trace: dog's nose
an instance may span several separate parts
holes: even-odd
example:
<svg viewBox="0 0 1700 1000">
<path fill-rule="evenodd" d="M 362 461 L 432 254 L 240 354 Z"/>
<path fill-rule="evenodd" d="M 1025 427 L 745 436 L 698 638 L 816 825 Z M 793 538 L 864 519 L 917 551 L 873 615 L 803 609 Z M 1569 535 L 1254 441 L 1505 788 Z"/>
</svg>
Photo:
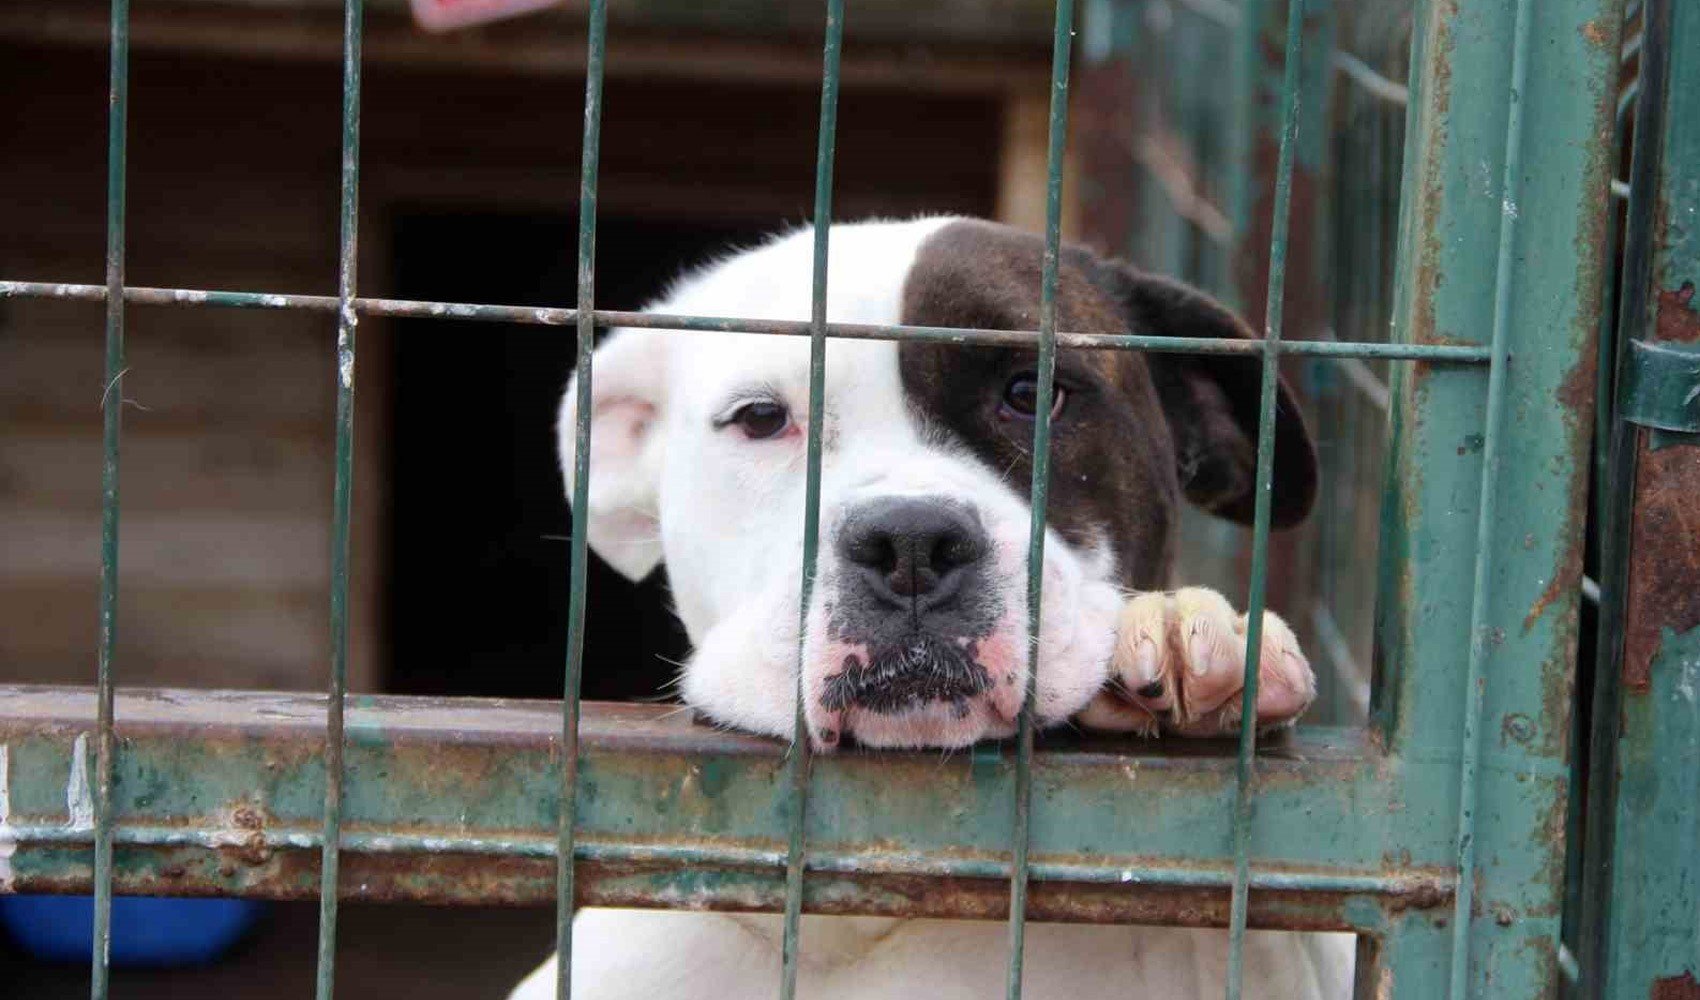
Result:
<svg viewBox="0 0 1700 1000">
<path fill-rule="evenodd" d="M 937 498 L 881 498 L 853 508 L 842 523 L 837 542 L 840 555 L 860 576 L 872 594 L 896 604 L 936 605 L 953 597 L 968 569 L 988 556 L 991 544 L 973 509 L 962 504 Z"/>
</svg>

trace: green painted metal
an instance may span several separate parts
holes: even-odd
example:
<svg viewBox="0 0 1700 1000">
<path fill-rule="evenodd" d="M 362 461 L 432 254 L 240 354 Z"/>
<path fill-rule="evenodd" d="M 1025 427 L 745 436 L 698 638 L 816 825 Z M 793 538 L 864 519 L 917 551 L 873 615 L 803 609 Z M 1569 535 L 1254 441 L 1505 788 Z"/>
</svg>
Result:
<svg viewBox="0 0 1700 1000">
<path fill-rule="evenodd" d="M 1285 49 L 1282 124 L 1274 199 L 1264 325 L 1265 356 L 1262 361 L 1259 412 L 1264 415 L 1259 424 L 1250 593 L 1248 603 L 1241 718 L 1255 721 L 1267 581 L 1274 452 L 1279 352 L 1282 341 L 1293 172 L 1299 126 L 1305 11 L 1303 0 L 1289 0 Z M 1242 993 L 1244 936 L 1249 903 L 1249 875 L 1255 770 L 1253 762 L 1257 729 L 1254 724 L 1241 727 L 1237 751 L 1234 820 L 1234 881 L 1232 892 L 1226 993 L 1228 1000 L 1238 1000 Z"/>
<path fill-rule="evenodd" d="M 1700 343 L 1665 343 L 1637 339 L 1629 341 L 1623 383 L 1619 390 L 1618 407 L 1623 419 L 1647 428 L 1691 434 L 1700 431 Z"/>
<path fill-rule="evenodd" d="M 574 477 L 572 490 L 567 651 L 564 664 L 560 762 L 557 794 L 560 805 L 556 833 L 556 892 L 557 998 L 570 1000 L 573 956 L 573 921 L 576 910 L 576 860 L 575 847 L 579 766 L 580 693 L 585 631 L 588 569 L 588 489 L 590 470 L 594 332 L 595 257 L 602 103 L 607 15 L 605 0 L 592 0 L 588 17 L 586 77 L 583 117 L 576 286 L 576 391 Z"/>
<path fill-rule="evenodd" d="M 346 0 L 344 23 L 337 331 L 335 373 L 337 388 L 334 440 L 335 448 L 332 517 L 330 607 L 330 685 L 324 747 L 326 776 L 324 797 L 320 904 L 315 988 L 317 1000 L 332 1000 L 334 989 L 339 867 L 344 796 L 344 712 L 347 688 L 349 551 L 353 471 L 353 429 L 357 315 L 351 305 L 356 293 L 358 210 L 361 44 L 363 20 L 362 0 Z"/>
<path fill-rule="evenodd" d="M 824 29 L 822 86 L 817 141 L 811 287 L 810 362 L 802 579 L 799 613 L 793 735 L 789 758 L 790 795 L 780 993 L 782 1000 L 789 1000 L 796 994 L 806 859 L 808 805 L 812 752 L 807 733 L 803 660 L 809 610 L 816 581 L 818 551 L 827 328 L 829 248 L 844 17 L 843 0 L 828 0 Z"/>
<path fill-rule="evenodd" d="M 517 323 L 561 327 L 578 322 L 578 310 L 519 306 L 365 298 L 352 302 L 357 315 Z M 125 302 L 169 306 L 335 311 L 336 297 L 129 286 L 123 292 Z M 978 346 L 1037 347 L 1038 332 L 973 328 L 827 323 L 828 339 L 911 340 Z M 592 314 L 595 325 L 721 333 L 749 333 L 783 336 L 811 336 L 810 322 L 642 313 L 599 309 Z M 1284 355 L 1419 360 L 1445 364 L 1484 364 L 1490 355 L 1486 348 L 1469 344 L 1408 344 L 1365 342 L 1292 342 L 1283 346 Z M 1135 349 L 1157 353 L 1260 355 L 1264 348 L 1255 342 L 1207 338 L 1093 334 L 1058 331 L 1058 347 L 1083 350 Z M 41 298 L 85 301 L 105 301 L 103 286 L 44 282 L 0 281 L 0 298 Z"/>
<path fill-rule="evenodd" d="M 99 688 L 89 691 L 0 690 L 9 890 L 219 893 L 322 899 L 319 995 L 330 996 L 337 897 L 557 903 L 565 997 L 575 904 L 781 909 L 786 915 L 784 997 L 794 989 L 798 913 L 906 913 L 1010 920 L 1009 996 L 1019 996 L 1025 919 L 1159 921 L 1232 928 L 1231 996 L 1237 993 L 1244 926 L 1353 930 L 1365 935 L 1363 990 L 1377 995 L 1544 996 L 1556 986 L 1571 657 L 1580 562 L 1592 341 L 1599 322 L 1621 13 L 1618 0 L 1554 0 L 1512 8 L 1492 0 L 1434 0 L 1417 8 L 1410 85 L 1401 89 L 1366 60 L 1330 50 L 1332 6 L 1289 5 L 1262 343 L 1057 331 L 1054 298 L 1073 4 L 1055 8 L 1046 264 L 1039 330 L 1010 332 L 826 323 L 826 226 L 816 231 L 814 306 L 809 322 L 639 315 L 594 308 L 595 187 L 604 29 L 595 3 L 587 86 L 577 309 L 357 298 L 354 285 L 360 0 L 346 3 L 342 263 L 336 297 L 127 287 L 122 277 L 122 17 L 114 0 L 111 235 L 106 286 L 0 282 L 0 296 L 98 300 L 107 303 L 109 393 L 122 375 L 122 316 L 127 304 L 334 311 L 339 329 L 332 697 L 112 692 L 110 623 L 116 604 L 117 400 L 107 403 L 107 517 Z M 1266 412 L 1279 357 L 1312 357 L 1387 417 L 1390 438 L 1375 712 L 1370 730 L 1319 728 L 1229 747 L 1035 741 L 1029 709 L 1015 745 L 957 755 L 889 754 L 809 759 L 807 749 L 707 731 L 654 709 L 578 706 L 591 334 L 596 323 L 811 337 L 810 493 L 818 498 L 824 341 L 840 337 L 1037 347 L 1044 395 L 1058 347 L 1261 355 Z M 581 385 L 569 646 L 562 706 L 360 698 L 343 705 L 354 326 L 361 315 L 465 318 L 579 328 Z M 1200 176 L 1163 188 L 1149 243 L 1175 269 L 1232 292 L 1231 248 L 1259 267 L 1257 143 L 1272 131 L 1268 4 L 1183 0 L 1164 40 L 1121 15 L 1105 49 L 1175 45 L 1165 74 L 1182 75 L 1192 55 L 1235 49 L 1233 88 L 1182 79 L 1152 103 L 1193 117 L 1152 123 Z M 1391 343 L 1375 343 L 1386 291 L 1379 262 L 1357 287 L 1344 339 L 1286 340 L 1281 326 L 1295 174 L 1326 166 L 1321 118 L 1335 73 L 1355 95 L 1408 110 Z M 1627 777 L 1621 816 L 1643 820 L 1650 864 L 1614 868 L 1618 881 L 1661 879 L 1642 913 L 1666 912 L 1693 890 L 1658 847 L 1693 835 L 1693 754 L 1674 772 Z M 815 219 L 829 220 L 842 1 L 829 2 Z M 1626 763 L 1694 748 L 1691 711 L 1626 717 Z M 1254 532 L 1246 711 L 1252 706 L 1268 567 L 1268 490 L 1261 491 Z M 1039 406 L 1030 547 L 1030 629 L 1040 613 L 1049 406 Z M 89 731 L 98 737 L 95 828 L 72 827 L 65 791 Z M 1653 692 L 1679 702 L 1693 660 L 1686 633 L 1670 635 Z M 1680 948 L 1676 938 L 1652 946 L 1619 941 L 1611 956 L 1629 969 L 1640 948 Z M 1542 137 L 1539 165 L 1518 162 L 1519 135 Z M 809 502 L 805 593 L 820 526 Z M 1259 433 L 1258 475 L 1267 483 L 1273 435 Z M 114 754 L 113 710 L 124 720 L 124 753 Z M 1389 386 L 1365 361 L 1391 361 Z"/>
<path fill-rule="evenodd" d="M 1504 154 L 1499 191 L 1502 206 L 1494 271 L 1491 338 L 1493 355 L 1489 371 L 1471 593 L 1468 662 L 1465 676 L 1456 850 L 1459 883 L 1455 896 L 1448 996 L 1455 1000 L 1465 1000 L 1470 991 L 1470 950 L 1475 899 L 1477 860 L 1476 819 L 1485 684 L 1483 676 L 1489 643 L 1487 597 L 1496 551 L 1497 507 L 1508 361 L 1508 339 L 1515 271 L 1513 256 L 1517 242 L 1519 213 L 1516 207 L 1521 189 L 1524 108 L 1528 85 L 1530 30 L 1530 0 L 1518 0 L 1512 31 L 1511 72 L 1505 125 Z"/>
<path fill-rule="evenodd" d="M 560 741 L 558 704 L 351 695 L 348 703 L 342 894 L 371 899 L 546 902 L 554 900 Z M 318 890 L 324 780 L 324 698 L 301 694 L 123 690 L 117 700 L 125 741 L 115 784 L 117 889 L 126 892 L 224 892 L 311 898 Z M 582 719 L 576 857 L 599 870 L 580 873 L 579 902 L 782 909 L 791 811 L 786 749 L 780 742 L 701 727 L 668 707 L 589 703 Z M 1047 739 L 1032 757 L 1031 916 L 1041 919 L 1111 919 L 1226 924 L 1233 867 L 1224 825 L 1237 778 L 1231 743 L 1182 746 L 1109 739 L 1060 748 Z M 808 908 L 831 912 L 890 912 L 903 905 L 941 916 L 1006 916 L 1017 753 L 995 745 L 941 760 L 933 753 L 834 754 L 815 759 L 808 832 Z M 1426 816 L 1397 810 L 1389 777 L 1400 766 L 1361 731 L 1315 727 L 1263 741 L 1256 832 L 1262 850 L 1252 867 L 1252 925 L 1349 928 L 1376 934 L 1389 912 L 1447 905 L 1448 807 Z M 8 747 L 14 891 L 70 891 L 89 883 L 89 833 L 67 828 L 66 790 L 79 736 L 94 727 L 95 697 L 90 689 L 0 688 L 0 743 Z M 1385 847 L 1408 829 L 1415 851 L 1440 863 L 1388 861 Z"/>
<path fill-rule="evenodd" d="M 1700 447 L 1693 438 L 1667 437 L 1659 427 L 1683 423 L 1681 406 L 1660 407 L 1661 398 L 1676 404 L 1700 382 L 1677 373 L 1663 391 L 1638 368 L 1661 356 L 1680 371 L 1700 337 L 1694 292 L 1700 278 L 1700 57 L 1700 11 L 1690 4 L 1648 0 L 1641 9 L 1644 27 L 1618 333 L 1618 406 L 1613 416 L 1604 588 L 1596 693 L 1581 941 L 1594 947 L 1582 954 L 1585 997 L 1678 999 L 1700 993 L 1700 709 L 1700 625 L 1693 600 L 1655 600 L 1660 589 L 1691 594 L 1700 583 L 1691 560 L 1662 550 L 1630 524 L 1678 517 L 1695 509 L 1693 471 L 1684 480 L 1678 470 L 1700 468 Z"/>
<path fill-rule="evenodd" d="M 1468 967 L 1460 972 L 1444 949 L 1428 948 L 1412 968 L 1428 990 L 1462 975 L 1466 996 L 1544 996 L 1556 988 L 1571 661 L 1580 570 L 1592 370 L 1611 158 L 1609 146 L 1620 13 L 1617 3 L 1572 1 L 1529 6 L 1521 133 L 1541 137 L 1540 161 L 1511 171 L 1512 200 L 1479 179 L 1506 176 L 1517 9 L 1495 2 L 1428 5 L 1418 14 L 1401 217 L 1395 337 L 1422 343 L 1438 337 L 1483 342 L 1499 325 L 1512 366 L 1505 372 L 1497 466 L 1481 454 L 1488 406 L 1480 379 L 1421 367 L 1394 367 L 1390 488 L 1384 508 L 1381 649 L 1376 719 L 1392 746 L 1412 762 L 1400 789 L 1404 802 L 1462 802 L 1464 757 L 1477 752 L 1474 823 L 1471 860 Z M 1470 691 L 1471 622 L 1480 624 L 1480 742 L 1469 741 L 1458 706 Z M 1493 545 L 1478 539 L 1484 476 L 1494 478 Z M 1457 582 L 1471 577 L 1477 550 L 1489 552 L 1479 603 Z M 1509 250 L 1500 253 L 1501 219 L 1517 214 Z"/>
<path fill-rule="evenodd" d="M 99 589 L 97 746 L 93 787 L 95 875 L 90 988 L 92 1000 L 104 1000 L 109 993 L 113 810 L 112 787 L 115 762 L 113 653 L 115 648 L 119 581 L 120 453 L 125 365 L 123 288 L 125 275 L 129 24 L 129 0 L 111 0 L 107 178 L 106 285 L 104 389 L 101 398 L 103 433 L 101 532 L 101 569 Z"/>
<path fill-rule="evenodd" d="M 1679 633 L 1667 628 L 1662 633 L 1659 653 L 1651 663 L 1649 688 L 1624 697 L 1612 877 L 1611 920 L 1606 931 L 1607 949 L 1603 997 L 1613 1000 L 1693 996 L 1700 971 L 1700 777 L 1700 627 Z"/>
<path fill-rule="evenodd" d="M 1074 0 L 1056 0 L 1047 141 L 1046 221 L 1042 262 L 1037 353 L 1038 396 L 1036 401 L 1030 489 L 1030 519 L 1027 561 L 1028 648 L 1031 661 L 1018 720 L 1016 769 L 1012 808 L 1012 851 L 1006 991 L 1007 1000 L 1021 1000 L 1032 837 L 1033 765 L 1037 682 L 1045 540 L 1050 480 L 1051 423 L 1057 344 L 1057 286 L 1059 277 L 1064 154 L 1067 140 L 1068 89 L 1074 30 Z"/>
<path fill-rule="evenodd" d="M 1581 911 L 1576 918 L 1581 973 L 1580 996 L 1603 997 L 1609 969 L 1615 824 L 1622 703 L 1622 670 L 1630 560 L 1629 549 L 1637 459 L 1635 427 L 1617 418 L 1614 411 L 1608 415 L 1599 523 L 1601 592 L 1591 712 L 1592 730 L 1588 745 L 1588 786 L 1581 820 L 1584 857 L 1580 874 Z M 1643 47 L 1634 103 L 1635 121 L 1631 166 L 1631 196 L 1626 214 L 1618 334 L 1612 364 L 1620 372 L 1627 363 L 1627 335 L 1646 327 L 1656 205 L 1646 197 L 1659 172 L 1667 101 L 1668 15 L 1664 6 L 1656 0 L 1642 7 L 1643 42 L 1646 22 L 1658 25 L 1652 45 Z M 1620 119 L 1629 102 L 1619 97 Z"/>
</svg>

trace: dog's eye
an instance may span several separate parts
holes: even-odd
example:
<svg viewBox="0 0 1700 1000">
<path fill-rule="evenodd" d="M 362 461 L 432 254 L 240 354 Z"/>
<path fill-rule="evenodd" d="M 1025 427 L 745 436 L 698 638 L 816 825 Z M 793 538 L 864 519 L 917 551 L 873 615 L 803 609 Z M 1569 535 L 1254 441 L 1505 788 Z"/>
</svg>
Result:
<svg viewBox="0 0 1700 1000">
<path fill-rule="evenodd" d="M 773 438 L 783 433 L 790 425 L 790 412 L 784 404 L 769 400 L 747 402 L 732 413 L 728 422 L 737 425 L 747 438 L 754 440 Z"/>
<path fill-rule="evenodd" d="M 1035 373 L 1024 373 L 1013 377 L 1005 388 L 998 415 L 1007 418 L 1032 419 L 1036 414 L 1039 398 L 1039 382 Z M 1051 414 L 1053 419 L 1062 412 L 1068 393 L 1062 386 L 1053 383 Z"/>
</svg>

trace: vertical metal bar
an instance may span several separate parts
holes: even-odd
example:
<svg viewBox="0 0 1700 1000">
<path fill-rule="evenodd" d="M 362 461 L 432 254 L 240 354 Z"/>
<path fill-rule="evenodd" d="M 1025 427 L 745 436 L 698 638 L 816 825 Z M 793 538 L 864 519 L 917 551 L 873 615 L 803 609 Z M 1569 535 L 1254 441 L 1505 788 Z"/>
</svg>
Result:
<svg viewBox="0 0 1700 1000">
<path fill-rule="evenodd" d="M 1590 998 L 1691 997 L 1700 971 L 1700 697 L 1700 567 L 1679 553 L 1700 504 L 1700 437 L 1638 425 L 1626 419 L 1627 408 L 1612 415 L 1608 518 L 1601 527 L 1605 545 L 1588 828 L 1582 963 Z M 1620 386 L 1634 345 L 1700 346 L 1700 229 L 1692 221 L 1700 217 L 1700 11 L 1693 3 L 1647 0 L 1642 6 L 1641 85 L 1636 107 L 1618 337 Z"/>
<path fill-rule="evenodd" d="M 557 998 L 570 1000 L 573 953 L 573 921 L 576 910 L 575 868 L 580 699 L 587 593 L 588 553 L 588 484 L 590 472 L 594 322 L 595 259 L 602 94 L 606 43 L 606 0 L 592 0 L 588 14 L 588 42 L 580 172 L 576 293 L 577 311 L 575 443 L 570 548 L 570 581 L 567 652 L 564 669 L 557 849 L 556 937 L 557 941 Z"/>
<path fill-rule="evenodd" d="M 1303 53 L 1304 0 L 1289 0 L 1284 61 L 1282 127 L 1276 176 L 1265 314 L 1252 561 L 1247 613 L 1246 649 L 1241 707 L 1241 729 L 1238 743 L 1234 821 L 1234 872 L 1230 912 L 1230 939 L 1226 991 L 1229 1000 L 1238 1000 L 1242 990 L 1244 941 L 1249 897 L 1249 862 L 1253 797 L 1256 705 L 1267 578 L 1278 377 L 1289 230 L 1293 165 L 1300 112 L 1298 95 Z"/>
<path fill-rule="evenodd" d="M 103 418 L 102 517 L 97 678 L 97 745 L 94 790 L 94 901 L 90 987 L 92 1000 L 103 1000 L 108 995 L 112 880 L 112 791 L 115 749 L 112 659 L 115 644 L 118 591 L 118 538 L 120 507 L 120 475 L 119 456 L 125 365 L 124 342 L 124 305 L 129 16 L 129 0 L 111 0 L 110 41 L 104 390 L 101 399 Z"/>
<path fill-rule="evenodd" d="M 828 0 L 823 45 L 823 73 L 817 142 L 811 304 L 810 365 L 803 550 L 793 737 L 789 760 L 790 808 L 780 994 L 782 1000 L 794 998 L 797 982 L 804 873 L 806 865 L 806 835 L 811 752 L 806 725 L 803 652 L 817 566 L 824 402 L 829 244 L 832 215 L 833 174 L 844 12 L 844 0 Z"/>
<path fill-rule="evenodd" d="M 347 688 L 348 622 L 348 564 L 351 509 L 356 312 L 354 307 L 357 251 L 361 39 L 364 0 L 345 0 L 340 193 L 338 323 L 336 361 L 335 476 L 333 491 L 330 610 L 331 670 L 325 753 L 325 793 L 316 989 L 317 1000 L 329 1000 L 333 996 L 344 769 L 344 706 Z"/>
<path fill-rule="evenodd" d="M 1041 608 L 1051 437 L 1050 418 L 1053 400 L 1056 353 L 1056 300 L 1061 232 L 1063 162 L 1067 136 L 1068 87 L 1074 12 L 1073 0 L 1056 0 L 1048 133 L 1045 243 L 1042 264 L 1037 374 L 1039 395 L 1036 403 L 1030 502 L 1031 515 L 1028 560 L 1028 599 L 1029 669 L 1019 717 L 1009 921 L 1009 946 L 1006 993 L 1009 1000 L 1021 998 L 1029 866 L 1032 768 L 1035 723 L 1033 717 L 1039 668 Z"/>
<path fill-rule="evenodd" d="M 1528 79 L 1531 0 L 1518 0 L 1513 30 L 1510 91 L 1505 130 L 1505 153 L 1501 184 L 1501 207 L 1494 290 L 1492 331 L 1475 548 L 1464 711 L 1460 751 L 1458 825 L 1455 846 L 1458 879 L 1453 916 L 1449 998 L 1463 1000 L 1468 995 L 1470 942 L 1475 893 L 1477 782 L 1481 752 L 1481 723 L 1484 705 L 1484 665 L 1490 637 L 1487 592 L 1495 542 L 1497 487 L 1507 371 L 1508 333 L 1515 267 L 1514 255 L 1518 213 L 1516 206 L 1521 172 L 1524 95 Z"/>
</svg>

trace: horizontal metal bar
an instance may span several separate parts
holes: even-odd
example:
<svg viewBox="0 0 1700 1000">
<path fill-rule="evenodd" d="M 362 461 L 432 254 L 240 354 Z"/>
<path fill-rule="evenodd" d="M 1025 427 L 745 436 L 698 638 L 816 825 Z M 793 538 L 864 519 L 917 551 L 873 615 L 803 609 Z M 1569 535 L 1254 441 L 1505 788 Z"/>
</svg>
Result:
<svg viewBox="0 0 1700 1000">
<path fill-rule="evenodd" d="M 1404 896 L 1449 892 L 1455 877 L 1445 870 L 1398 873 L 1351 873 L 1254 867 L 1251 884 L 1256 889 Z M 414 855 L 457 854 L 553 859 L 558 856 L 557 841 L 545 837 L 459 836 L 408 834 L 348 833 L 341 838 L 343 851 L 379 855 Z M 161 826 L 121 826 L 114 829 L 113 844 L 120 846 L 201 848 L 218 851 L 240 848 L 245 851 L 318 850 L 324 842 L 322 834 L 307 828 L 284 830 L 189 829 Z M 675 866 L 786 870 L 787 860 L 784 850 L 741 849 L 735 846 L 685 846 L 599 842 L 575 844 L 574 857 L 587 862 L 667 864 Z M 804 866 L 807 871 L 851 875 L 859 873 L 947 878 L 1008 879 L 1010 863 L 996 858 L 932 860 L 920 855 L 867 854 L 811 851 Z M 1233 876 L 1229 870 L 1137 865 L 1121 868 L 1052 862 L 1030 865 L 1032 879 L 1094 884 L 1195 888 L 1228 888 Z M 24 849 L 37 845 L 89 846 L 94 838 L 92 829 L 50 825 L 8 826 L 8 842 Z"/>
<path fill-rule="evenodd" d="M 353 299 L 354 310 L 362 315 L 408 318 L 482 321 L 567 327 L 577 322 L 576 309 L 368 298 Z M 335 296 L 218 291 L 131 286 L 124 290 L 125 301 L 137 304 L 272 309 L 294 309 L 334 312 L 339 302 Z M 1277 346 L 1280 355 L 1350 357 L 1470 364 L 1486 363 L 1491 352 L 1478 345 L 1286 341 Z M 1258 356 L 1270 349 L 1265 341 L 1152 335 L 1057 332 L 1060 347 L 1087 350 L 1135 349 L 1159 353 L 1186 353 Z M 894 325 L 828 323 L 827 336 L 839 339 L 934 341 L 969 346 L 1037 347 L 1038 332 Z M 811 322 L 671 315 L 600 309 L 594 311 L 596 325 L 702 332 L 810 336 Z M 0 281 L 0 298 L 42 298 L 103 302 L 107 290 L 99 285 L 36 282 Z"/>
<path fill-rule="evenodd" d="M 447 902 L 553 901 L 559 703 L 353 696 L 348 700 L 342 894 L 349 897 Z M 116 704 L 115 860 L 118 891 L 311 898 L 316 893 L 323 785 L 323 695 L 120 690 Z M 698 725 L 674 707 L 587 703 L 582 718 L 578 818 L 581 904 L 776 909 L 783 903 L 786 837 L 784 743 Z M 1047 806 L 1033 815 L 1033 917 L 1225 924 L 1231 860 L 1225 838 L 1200 837 L 1232 795 L 1234 763 L 1230 743 L 1045 740 L 1032 760 L 1034 792 Z M 923 912 L 929 915 L 998 918 L 1007 914 L 1013 752 L 994 745 L 955 755 L 841 752 L 817 757 L 809 833 L 810 912 Z M 1388 758 L 1362 731 L 1314 728 L 1272 738 L 1260 754 L 1259 860 L 1250 884 L 1286 897 L 1253 905 L 1259 925 L 1366 929 L 1390 909 L 1446 905 L 1445 824 L 1397 812 L 1391 775 L 1444 772 L 1447 762 Z M 10 891 L 83 891 L 88 885 L 89 830 L 73 821 L 66 795 L 80 737 L 93 729 L 94 697 L 90 689 L 0 687 L 0 746 L 5 747 L 6 841 L 12 849 L 0 881 Z"/>
<path fill-rule="evenodd" d="M 1369 94 L 1384 101 L 1404 107 L 1409 104 L 1409 92 L 1408 87 L 1388 78 L 1351 53 L 1336 49 L 1332 54 L 1332 64 L 1335 69 Z"/>
</svg>

